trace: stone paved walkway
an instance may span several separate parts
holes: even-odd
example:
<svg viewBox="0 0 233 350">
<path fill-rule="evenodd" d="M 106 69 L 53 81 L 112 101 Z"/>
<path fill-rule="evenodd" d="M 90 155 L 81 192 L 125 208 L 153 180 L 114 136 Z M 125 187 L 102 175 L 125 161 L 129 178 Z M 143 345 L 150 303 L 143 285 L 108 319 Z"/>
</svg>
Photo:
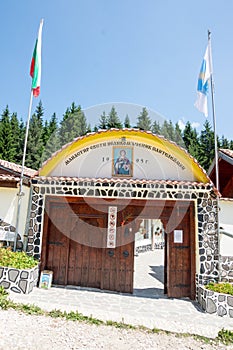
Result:
<svg viewBox="0 0 233 350">
<path fill-rule="evenodd" d="M 88 316 L 92 315 L 94 317 L 103 320 L 122 321 L 134 325 L 142 325 L 151 328 L 155 327 L 160 329 L 177 332 L 197 334 L 212 337 L 216 337 L 219 330 L 223 328 L 233 330 L 233 318 L 221 317 L 204 313 L 200 309 L 197 303 L 193 302 L 188 299 L 177 299 L 167 298 L 163 295 L 162 272 L 161 274 L 163 253 L 156 251 L 154 252 L 141 253 L 139 257 L 136 257 L 134 286 L 135 285 L 135 294 L 131 295 L 76 287 L 53 287 L 47 290 L 36 288 L 28 295 L 24 295 L 11 293 L 10 297 L 13 301 L 37 305 L 46 310 L 59 309 L 63 311 L 78 311 Z"/>
</svg>

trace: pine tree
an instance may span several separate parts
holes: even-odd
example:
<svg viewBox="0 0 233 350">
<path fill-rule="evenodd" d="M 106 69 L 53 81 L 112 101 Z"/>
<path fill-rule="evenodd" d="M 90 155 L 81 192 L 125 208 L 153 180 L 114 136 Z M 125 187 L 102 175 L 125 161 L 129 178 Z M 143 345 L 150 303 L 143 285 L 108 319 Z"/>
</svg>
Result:
<svg viewBox="0 0 233 350">
<path fill-rule="evenodd" d="M 81 106 L 79 106 L 77 111 L 76 113 L 78 121 L 78 135 L 76 136 L 84 136 L 87 132 L 87 121 L 85 115 L 81 109 Z"/>
<path fill-rule="evenodd" d="M 206 120 L 204 124 L 204 130 L 201 131 L 200 140 L 200 149 L 198 154 L 197 159 L 202 167 L 207 171 L 208 171 L 209 167 L 211 164 L 215 156 L 215 150 L 214 133 L 211 128 L 210 123 Z"/>
<path fill-rule="evenodd" d="M 220 141 L 220 148 L 227 149 L 229 149 L 230 145 L 230 144 L 227 138 L 223 137 L 225 136 L 223 134 Z"/>
<path fill-rule="evenodd" d="M 188 151 L 190 155 L 194 157 L 197 161 L 199 159 L 200 155 L 200 142 L 198 136 L 195 140 L 195 138 L 191 140 Z"/>
<path fill-rule="evenodd" d="M 43 131 L 43 120 L 42 118 L 44 113 L 41 100 L 36 108 L 36 112 L 32 115 L 29 126 L 26 157 L 25 164 L 28 167 L 38 170 L 42 163 L 42 157 L 44 149 Z"/>
<path fill-rule="evenodd" d="M 46 146 L 47 143 L 49 139 L 50 135 L 49 128 L 49 124 L 47 120 L 46 120 L 44 124 L 42 136 L 44 146 Z"/>
<path fill-rule="evenodd" d="M 87 130 L 87 123 L 86 118 L 81 108 L 81 106 L 76 107 L 74 103 L 72 103 L 71 107 L 67 109 L 63 117 L 63 119 L 60 126 L 59 133 L 59 137 L 61 146 L 66 144 L 70 142 L 79 136 L 82 136 L 86 134 Z"/>
<path fill-rule="evenodd" d="M 44 144 L 43 161 L 44 161 L 51 157 L 52 154 L 57 151 L 60 147 L 59 137 L 58 132 L 58 125 L 57 121 L 56 114 L 54 113 L 51 118 L 51 119 L 47 125 L 45 123 L 44 130 L 43 138 Z M 46 136 L 47 140 L 46 142 L 45 135 L 45 126 L 46 128 Z"/>
<path fill-rule="evenodd" d="M 12 133 L 11 125 L 10 114 L 8 106 L 7 105 L 1 117 L 0 126 L 0 158 L 8 161 L 13 162 L 15 159 L 16 152 L 16 148 L 14 144 L 14 137 Z"/>
<path fill-rule="evenodd" d="M 131 128 L 130 119 L 128 115 L 129 114 L 127 114 L 124 121 L 124 127 L 127 128 Z"/>
<path fill-rule="evenodd" d="M 86 133 L 91 133 L 92 132 L 91 125 L 92 124 L 88 123 Z"/>
<path fill-rule="evenodd" d="M 152 125 L 152 130 L 153 134 L 161 135 L 159 134 L 161 134 L 161 130 L 159 122 L 158 122 L 155 120 Z"/>
<path fill-rule="evenodd" d="M 112 106 L 111 110 L 107 118 L 107 127 L 108 129 L 113 128 L 117 128 L 122 129 L 122 124 L 118 116 L 114 106 Z"/>
<path fill-rule="evenodd" d="M 141 130 L 151 130 L 152 123 L 150 117 L 148 116 L 148 112 L 146 108 L 144 106 L 142 110 L 142 111 L 138 117 L 137 120 L 137 127 Z"/>
<path fill-rule="evenodd" d="M 98 128 L 101 129 L 105 130 L 106 128 L 107 130 L 107 117 L 105 112 L 104 110 L 101 116 L 100 116 Z"/>
<path fill-rule="evenodd" d="M 196 129 L 192 128 L 191 123 L 188 121 L 185 126 L 183 133 L 183 139 L 186 150 L 189 151 L 189 148 L 192 142 L 192 140 L 196 140 L 197 138 L 197 133 Z"/>
<path fill-rule="evenodd" d="M 182 132 L 179 126 L 178 121 L 175 125 L 174 133 L 174 137 L 173 141 L 178 145 L 183 147 L 184 145 L 183 139 L 182 136 Z"/>
<path fill-rule="evenodd" d="M 17 154 L 16 155 L 16 163 L 22 165 L 24 146 L 25 137 L 26 127 L 24 122 L 21 117 L 19 124 L 19 150 Z"/>
<path fill-rule="evenodd" d="M 189 153 L 195 158 L 197 159 L 199 157 L 200 149 L 200 144 L 197 132 L 195 128 L 192 128 L 191 123 L 189 122 L 187 122 L 184 129 L 183 134 L 183 138 L 184 146 Z"/>
<path fill-rule="evenodd" d="M 175 130 L 173 124 L 171 120 L 169 120 L 169 123 L 168 121 L 167 125 L 168 139 L 171 141 L 175 141 Z"/>
<path fill-rule="evenodd" d="M 169 123 L 165 120 L 161 128 L 161 135 L 162 135 L 167 139 L 169 140 L 170 138 Z"/>
<path fill-rule="evenodd" d="M 23 154 L 23 150 L 21 138 L 21 132 L 18 118 L 16 113 L 13 113 L 10 120 L 11 128 L 11 132 L 13 137 L 12 146 L 11 144 L 12 152 L 14 152 L 14 156 L 11 161 L 12 161 L 19 164 L 20 160 L 18 157 Z"/>
</svg>

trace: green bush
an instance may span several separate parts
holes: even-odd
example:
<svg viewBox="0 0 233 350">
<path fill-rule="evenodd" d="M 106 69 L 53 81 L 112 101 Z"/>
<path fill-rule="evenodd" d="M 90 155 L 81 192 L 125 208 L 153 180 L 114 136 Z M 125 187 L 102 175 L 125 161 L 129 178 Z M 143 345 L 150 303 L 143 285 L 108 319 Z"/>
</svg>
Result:
<svg viewBox="0 0 233 350">
<path fill-rule="evenodd" d="M 218 338 L 223 344 L 228 345 L 233 344 L 233 331 L 222 329 L 222 330 L 218 332 Z"/>
<path fill-rule="evenodd" d="M 24 252 L 14 252 L 8 249 L 2 248 L 0 248 L 0 266 L 9 267 L 20 269 L 29 269 L 34 267 L 38 265 L 38 261 L 33 258 L 34 257 L 29 256 Z"/>
<path fill-rule="evenodd" d="M 233 285 L 229 283 L 225 283 L 221 282 L 220 283 L 216 283 L 210 282 L 206 287 L 206 289 L 216 292 L 226 294 L 233 295 Z"/>
</svg>

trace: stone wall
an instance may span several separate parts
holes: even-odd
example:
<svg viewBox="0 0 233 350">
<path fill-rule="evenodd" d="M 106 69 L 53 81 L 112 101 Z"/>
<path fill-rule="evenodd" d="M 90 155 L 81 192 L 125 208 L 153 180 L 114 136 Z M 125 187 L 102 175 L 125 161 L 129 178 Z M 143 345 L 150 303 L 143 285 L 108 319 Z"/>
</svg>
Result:
<svg viewBox="0 0 233 350">
<path fill-rule="evenodd" d="M 21 270 L 10 267 L 1 267 L 0 265 L 0 286 L 2 286 L 7 290 L 13 291 L 13 292 L 26 294 L 31 292 L 33 288 L 37 283 L 38 279 L 38 267 L 36 267 L 32 269 L 26 269 Z"/>
<path fill-rule="evenodd" d="M 59 178 L 45 178 L 32 179 L 32 196 L 28 230 L 27 249 L 28 253 L 32 254 L 35 258 L 40 259 L 42 240 L 44 210 L 46 197 L 50 195 L 61 196 L 107 198 L 111 198 L 152 200 L 180 200 L 193 201 L 197 210 L 196 216 L 197 228 L 198 233 L 196 237 L 198 248 L 196 255 L 199 260 L 200 269 L 196 273 L 198 285 L 214 280 L 218 281 L 219 273 L 219 267 L 217 221 L 218 210 L 216 197 L 211 184 L 189 183 L 183 183 L 168 181 L 146 181 L 142 182 L 122 180 L 119 182 L 99 180 L 78 180 Z"/>
<path fill-rule="evenodd" d="M 206 289 L 202 286 L 198 286 L 198 301 L 201 306 L 203 310 L 210 314 L 216 314 L 219 316 L 227 316 L 233 318 L 233 296 L 228 295 L 215 292 Z"/>
<path fill-rule="evenodd" d="M 228 282 L 233 283 L 233 256 L 221 256 L 219 264 L 220 264 L 220 268 L 221 280 L 223 282 Z"/>
</svg>

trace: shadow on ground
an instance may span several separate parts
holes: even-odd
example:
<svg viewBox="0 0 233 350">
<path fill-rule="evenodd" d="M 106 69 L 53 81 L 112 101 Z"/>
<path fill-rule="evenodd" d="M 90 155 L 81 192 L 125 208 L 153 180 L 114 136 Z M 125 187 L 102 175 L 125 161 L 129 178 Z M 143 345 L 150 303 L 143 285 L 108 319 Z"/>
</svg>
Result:
<svg viewBox="0 0 233 350">
<path fill-rule="evenodd" d="M 160 282 L 164 284 L 164 266 L 162 265 L 158 266 L 149 266 L 151 270 L 151 272 L 149 272 L 149 275 L 153 277 L 159 281 Z"/>
</svg>

